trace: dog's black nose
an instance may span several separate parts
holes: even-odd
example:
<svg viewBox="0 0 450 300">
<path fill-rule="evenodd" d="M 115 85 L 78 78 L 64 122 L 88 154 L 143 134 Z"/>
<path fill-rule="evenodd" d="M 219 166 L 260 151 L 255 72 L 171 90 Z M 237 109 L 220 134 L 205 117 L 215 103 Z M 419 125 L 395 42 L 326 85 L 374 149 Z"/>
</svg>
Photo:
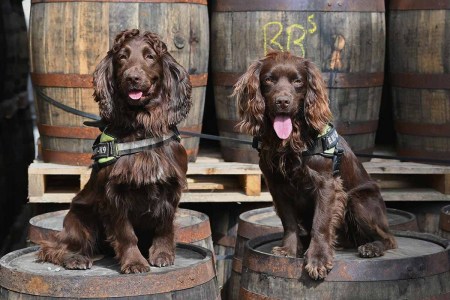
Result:
<svg viewBox="0 0 450 300">
<path fill-rule="evenodd" d="M 291 101 L 290 97 L 286 96 L 280 96 L 275 99 L 276 100 L 275 102 L 278 107 L 284 109 L 288 107 L 290 105 Z"/>
<path fill-rule="evenodd" d="M 139 75 L 135 74 L 128 74 L 126 78 L 127 82 L 131 83 L 132 84 L 139 84 L 141 81 L 141 77 Z"/>
</svg>

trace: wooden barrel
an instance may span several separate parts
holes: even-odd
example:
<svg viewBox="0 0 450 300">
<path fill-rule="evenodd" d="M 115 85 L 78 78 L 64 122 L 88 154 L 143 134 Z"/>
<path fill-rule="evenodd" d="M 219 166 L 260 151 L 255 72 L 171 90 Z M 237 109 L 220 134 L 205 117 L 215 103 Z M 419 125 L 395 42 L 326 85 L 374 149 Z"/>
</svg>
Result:
<svg viewBox="0 0 450 300">
<path fill-rule="evenodd" d="M 450 240 L 450 205 L 447 205 L 442 208 L 440 212 L 439 223 L 439 234 L 444 238 Z"/>
<path fill-rule="evenodd" d="M 301 0 L 297 1 L 284 0 L 276 1 L 238 1 L 216 0 L 212 6 L 211 25 L 211 66 L 218 126 L 220 135 L 250 140 L 249 136 L 237 133 L 235 126 L 239 119 L 234 99 L 230 99 L 233 85 L 252 62 L 264 56 L 270 49 L 287 50 L 310 59 L 319 66 L 328 85 L 330 97 L 330 104 L 339 133 L 345 137 L 355 152 L 372 152 L 376 133 L 384 74 L 385 34 L 385 9 L 383 0 L 366 1 L 354 0 L 330 1 L 326 0 L 312 1 Z M 224 159 L 230 161 L 258 162 L 257 152 L 249 146 L 222 141 L 221 146 Z"/>
<path fill-rule="evenodd" d="M 242 267 L 242 261 L 244 254 L 245 243 L 249 240 L 256 237 L 274 233 L 283 232 L 282 224 L 280 219 L 276 214 L 273 207 L 266 207 L 268 208 L 255 209 L 242 213 L 239 217 L 238 229 L 237 234 L 235 250 L 233 258 L 231 276 L 229 280 L 229 290 L 230 300 L 239 300 L 239 292 Z"/>
<path fill-rule="evenodd" d="M 434 0 L 424 1 L 413 1 L 391 0 L 389 18 L 389 56 L 390 82 L 392 93 L 394 123 L 397 135 L 397 150 L 399 155 L 423 158 L 446 159 L 450 156 L 450 62 L 449 58 L 450 50 L 450 2 Z"/>
<path fill-rule="evenodd" d="M 387 251 L 383 257 L 369 259 L 358 257 L 356 249 L 341 251 L 336 251 L 333 268 L 324 280 L 316 281 L 310 278 L 304 270 L 304 259 L 276 256 L 270 253 L 273 246 L 281 245 L 282 234 L 280 233 L 265 236 L 250 240 L 247 244 L 243 262 L 243 268 L 240 293 L 240 299 L 266 299 L 355 299 L 448 299 L 450 295 L 450 247 L 448 242 L 432 235 L 408 232 L 399 232 L 395 235 L 400 248 L 393 250 Z"/>
<path fill-rule="evenodd" d="M 73 299 L 87 298 L 92 299 L 150 299 L 219 299 L 219 294 L 211 251 L 194 245 L 184 244 L 177 244 L 175 262 L 173 266 L 162 268 L 151 267 L 151 271 L 147 273 L 124 275 L 120 273 L 120 265 L 111 257 L 105 257 L 95 262 L 90 270 L 68 270 L 50 263 L 36 263 L 36 255 L 38 247 L 31 247 L 9 253 L 0 260 L 0 299 L 22 299 L 26 300 L 66 298 Z"/>
<path fill-rule="evenodd" d="M 214 251 L 211 234 L 211 229 L 209 219 L 206 214 L 192 210 L 179 208 L 176 213 L 175 220 L 175 238 L 176 242 L 193 244 Z M 63 229 L 63 220 L 69 210 L 61 210 L 43 214 L 31 218 L 29 222 L 29 240 L 35 244 L 40 240 L 45 239 L 55 234 Z"/>
<path fill-rule="evenodd" d="M 265 208 L 257 209 L 242 213 L 239 217 L 239 221 L 238 228 L 235 251 L 233 258 L 232 271 L 230 279 L 229 290 L 230 299 L 239 299 L 239 291 L 242 269 L 242 262 L 244 254 L 245 243 L 249 240 L 261 236 L 269 234 L 283 232 L 282 224 L 273 207 L 269 207 Z M 387 216 L 390 228 L 394 230 L 402 230 L 417 231 L 418 227 L 415 215 L 408 212 L 400 210 L 387 208 Z"/>
<path fill-rule="evenodd" d="M 414 214 L 409 212 L 397 209 L 389 208 L 387 208 L 387 216 L 390 229 L 392 230 L 415 231 L 419 231 L 419 229 L 416 217 Z"/>
<path fill-rule="evenodd" d="M 158 33 L 166 44 L 170 53 L 189 72 L 193 88 L 192 95 L 193 105 L 187 119 L 180 124 L 179 130 L 200 132 L 205 98 L 209 49 L 209 33 L 207 0 L 162 1 L 146 0 L 133 1 L 123 0 L 70 1 L 52 0 L 31 0 L 30 39 L 32 70 L 32 80 L 35 87 L 51 98 L 66 105 L 88 113 L 98 114 L 98 106 L 93 99 L 92 75 L 96 66 L 107 53 L 116 34 L 125 29 L 138 28 L 142 31 L 147 30 Z M 99 133 L 98 129 L 86 127 L 82 125 L 85 118 L 66 112 L 45 101 L 43 97 L 36 95 L 36 102 L 39 130 L 41 137 L 43 161 L 75 165 L 91 165 L 91 148 L 94 140 Z M 188 152 L 190 161 L 194 161 L 197 155 L 199 138 L 187 137 L 182 141 Z"/>
</svg>

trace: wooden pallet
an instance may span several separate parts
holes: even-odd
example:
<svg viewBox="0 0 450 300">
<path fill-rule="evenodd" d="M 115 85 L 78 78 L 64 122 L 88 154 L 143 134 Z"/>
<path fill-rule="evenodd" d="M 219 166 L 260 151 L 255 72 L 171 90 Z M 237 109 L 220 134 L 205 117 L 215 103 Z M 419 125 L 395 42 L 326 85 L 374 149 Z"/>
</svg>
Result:
<svg viewBox="0 0 450 300">
<path fill-rule="evenodd" d="M 366 169 L 373 179 L 377 181 L 381 188 L 382 195 L 385 201 L 450 201 L 450 166 L 444 166 L 405 162 L 381 160 L 374 160 L 363 164 Z"/>
<path fill-rule="evenodd" d="M 258 165 L 238 163 L 225 162 L 213 157 L 199 157 L 196 163 L 189 163 L 188 174 L 188 187 L 183 194 L 181 202 L 271 202 L 272 198 L 265 187 L 261 185 L 261 172 Z M 450 201 L 450 166 L 441 166 L 393 161 L 374 160 L 363 164 L 367 171 L 380 185 L 384 201 Z M 69 203 L 74 196 L 86 183 L 90 175 L 91 170 L 86 167 L 71 166 L 46 163 L 35 161 L 29 168 L 28 174 L 29 178 L 29 201 L 33 203 Z"/>
<path fill-rule="evenodd" d="M 198 158 L 197 162 L 189 164 L 187 175 L 188 175 L 187 181 L 188 185 L 181 201 L 188 202 L 229 202 L 228 197 L 233 194 L 240 194 L 242 198 L 251 197 L 257 201 L 261 194 L 261 172 L 258 166 L 254 164 L 234 163 L 227 163 L 214 159 L 207 158 L 203 159 Z M 44 163 L 40 161 L 35 161 L 29 167 L 28 171 L 29 191 L 29 202 L 34 203 L 44 202 L 61 203 L 70 202 L 77 192 L 84 187 L 90 177 L 91 169 L 83 166 L 73 166 L 49 163 Z M 218 191 L 226 191 L 227 196 L 215 197 Z M 235 199 L 232 195 L 229 199 Z"/>
</svg>

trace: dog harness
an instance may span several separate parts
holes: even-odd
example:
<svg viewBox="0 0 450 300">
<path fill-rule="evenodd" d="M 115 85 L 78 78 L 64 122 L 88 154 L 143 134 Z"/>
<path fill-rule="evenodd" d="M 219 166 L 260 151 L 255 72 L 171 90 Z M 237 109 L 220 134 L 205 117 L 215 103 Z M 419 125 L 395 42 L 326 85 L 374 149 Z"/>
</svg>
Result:
<svg viewBox="0 0 450 300">
<path fill-rule="evenodd" d="M 345 150 L 339 147 L 339 135 L 333 125 L 334 124 L 329 123 L 313 142 L 313 144 L 308 147 L 309 148 L 301 153 L 303 157 L 318 155 L 328 158 L 332 159 L 332 172 L 333 176 L 338 176 L 340 171 L 340 167 L 342 156 Z M 260 137 L 254 137 L 252 147 L 260 151 L 262 148 L 261 141 Z"/>
<path fill-rule="evenodd" d="M 172 127 L 172 134 L 164 135 L 161 137 L 154 137 L 136 141 L 121 143 L 117 142 L 117 138 L 107 132 L 107 126 L 99 136 L 98 136 L 93 145 L 93 154 L 91 158 L 95 161 L 93 167 L 99 169 L 108 165 L 115 163 L 121 156 L 128 155 L 160 147 L 171 141 L 175 141 L 180 142 L 181 140 L 177 127 Z"/>
</svg>

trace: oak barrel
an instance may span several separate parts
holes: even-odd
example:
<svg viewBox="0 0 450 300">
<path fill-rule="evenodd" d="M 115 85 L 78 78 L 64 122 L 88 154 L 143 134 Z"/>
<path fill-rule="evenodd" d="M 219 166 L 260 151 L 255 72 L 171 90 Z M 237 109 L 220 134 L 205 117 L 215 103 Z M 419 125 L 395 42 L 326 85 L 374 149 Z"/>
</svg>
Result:
<svg viewBox="0 0 450 300">
<path fill-rule="evenodd" d="M 240 299 L 266 299 L 368 299 L 372 300 L 381 299 L 448 299 L 450 295 L 450 247 L 447 241 L 428 234 L 399 231 L 396 235 L 399 248 L 387 251 L 383 257 L 367 259 L 358 257 L 356 249 L 336 251 L 334 267 L 323 281 L 316 281 L 310 278 L 304 270 L 304 259 L 275 256 L 270 253 L 273 246 L 281 245 L 282 233 L 268 235 L 250 240 L 246 245 L 243 264 L 240 294 Z"/>
<path fill-rule="evenodd" d="M 232 271 L 230 279 L 229 289 L 230 299 L 239 299 L 239 291 L 242 269 L 242 261 L 244 254 L 245 243 L 249 240 L 257 237 L 269 234 L 283 232 L 282 224 L 273 207 L 268 207 L 266 208 L 256 209 L 242 213 L 239 217 L 238 231 L 237 234 L 235 252 L 233 258 Z M 390 228 L 393 230 L 402 230 L 417 231 L 418 227 L 415 215 L 402 210 L 387 208 L 387 216 Z"/>
<path fill-rule="evenodd" d="M 273 207 L 269 207 L 265 208 L 255 209 L 242 213 L 239 217 L 239 221 L 234 255 L 233 258 L 231 275 L 229 281 L 229 290 L 230 300 L 239 300 L 239 292 L 242 267 L 242 261 L 244 254 L 245 243 L 251 239 L 260 236 L 274 233 L 283 232 L 282 224 Z"/>
<path fill-rule="evenodd" d="M 68 1 L 54 0 L 31 0 L 30 37 L 32 79 L 34 87 L 53 99 L 70 107 L 89 113 L 98 115 L 98 105 L 93 101 L 92 75 L 96 66 L 106 54 L 116 34 L 126 29 L 138 28 L 142 31 L 148 30 L 159 34 L 174 58 L 189 72 L 193 88 L 192 95 L 193 105 L 187 119 L 179 125 L 179 130 L 201 132 L 207 77 L 207 71 L 209 52 L 209 30 L 207 0 L 188 0 L 180 1 L 162 0 L 158 1 L 150 0 L 129 1 L 125 0 Z M 91 165 L 91 148 L 94 140 L 99 133 L 97 129 L 83 126 L 84 118 L 64 111 L 48 103 L 37 93 L 36 102 L 39 129 L 41 137 L 43 161 L 75 165 Z M 188 151 L 189 161 L 195 161 L 198 150 L 199 138 L 185 137 L 182 143 Z"/>
<path fill-rule="evenodd" d="M 422 158 L 441 159 L 447 159 L 450 155 L 450 12 L 450 2 L 437 0 L 423 1 L 413 1 L 391 0 L 390 4 L 389 21 L 389 61 L 390 83 L 392 92 L 393 112 L 394 123 L 397 136 L 397 151 L 399 155 Z"/>
<path fill-rule="evenodd" d="M 54 299 L 58 298 L 81 299 L 85 298 L 94 299 L 192 299 L 207 300 L 219 298 L 219 294 L 212 255 L 211 251 L 198 246 L 186 244 L 177 244 L 175 262 L 173 266 L 162 268 L 151 267 L 151 271 L 147 273 L 125 275 L 120 273 L 120 265 L 111 257 L 106 257 L 94 262 L 93 267 L 87 270 L 67 270 L 54 264 L 36 262 L 36 253 L 39 247 L 31 247 L 9 253 L 0 259 L 0 299 Z"/>
<path fill-rule="evenodd" d="M 391 230 L 416 231 L 419 231 L 419 229 L 416 217 L 413 213 L 402 210 L 390 208 L 387 208 L 387 215 L 389 226 Z"/>
<path fill-rule="evenodd" d="M 212 251 L 214 251 L 211 234 L 211 229 L 209 219 L 207 215 L 193 210 L 178 208 L 175 217 L 175 238 L 176 242 L 187 243 L 203 247 Z M 69 210 L 62 210 L 38 215 L 30 219 L 29 224 L 29 240 L 36 245 L 39 240 L 48 238 L 50 236 L 55 234 L 63 229 L 63 220 Z"/>
<path fill-rule="evenodd" d="M 360 0 L 324 1 L 289 0 L 271 1 L 267 0 L 253 1 L 239 1 L 217 0 L 212 4 L 211 27 L 211 75 L 213 82 L 218 127 L 220 135 L 250 140 L 251 137 L 240 134 L 234 129 L 239 119 L 234 98 L 230 98 L 232 87 L 252 62 L 263 57 L 270 49 L 288 51 L 312 60 L 320 67 L 329 90 L 331 107 L 339 133 L 344 136 L 355 152 L 372 153 L 378 120 L 384 74 L 385 38 L 385 8 L 383 0 L 366 1 Z M 223 158 L 227 161 L 258 162 L 257 152 L 248 145 L 226 142 L 221 142 Z"/>
</svg>

